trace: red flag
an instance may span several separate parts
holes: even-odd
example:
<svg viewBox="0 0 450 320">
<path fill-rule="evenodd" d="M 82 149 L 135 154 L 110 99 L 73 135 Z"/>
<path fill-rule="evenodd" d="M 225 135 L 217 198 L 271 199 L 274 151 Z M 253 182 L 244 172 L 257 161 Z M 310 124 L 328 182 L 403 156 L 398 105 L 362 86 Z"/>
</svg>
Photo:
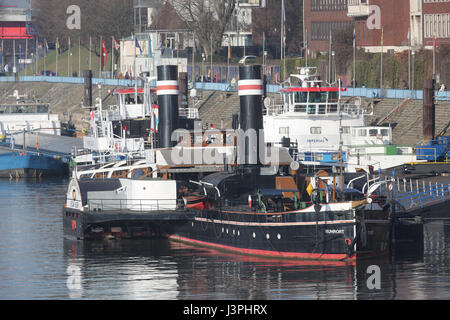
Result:
<svg viewBox="0 0 450 320">
<path fill-rule="evenodd" d="M 101 63 L 102 69 L 105 64 L 107 60 L 107 55 L 106 44 L 103 38 L 102 37 L 101 43 L 102 41 Z"/>
<path fill-rule="evenodd" d="M 437 44 L 435 35 L 433 36 L 434 46 L 434 50 L 435 52 L 437 48 Z"/>
<path fill-rule="evenodd" d="M 116 39 L 115 38 L 114 36 L 113 38 L 114 44 L 114 48 L 117 52 L 118 49 L 119 51 L 120 45 Z"/>
</svg>

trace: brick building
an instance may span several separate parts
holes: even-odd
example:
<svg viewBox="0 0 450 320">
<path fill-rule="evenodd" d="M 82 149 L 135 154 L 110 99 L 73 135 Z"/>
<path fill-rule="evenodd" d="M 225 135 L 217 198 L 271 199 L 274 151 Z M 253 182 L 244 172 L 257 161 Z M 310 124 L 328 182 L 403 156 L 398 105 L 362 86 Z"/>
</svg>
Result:
<svg viewBox="0 0 450 320">
<path fill-rule="evenodd" d="M 428 49 L 433 49 L 433 37 L 436 37 L 437 45 L 444 44 L 450 44 L 450 0 L 322 0 L 305 0 L 305 27 L 308 33 L 309 54 L 328 51 L 330 30 L 336 31 L 345 28 L 349 25 L 353 26 L 356 32 L 356 44 L 367 51 L 374 52 L 393 50 L 402 51 L 411 47 L 424 47 Z"/>
<path fill-rule="evenodd" d="M 308 36 L 308 47 L 309 55 L 313 56 L 318 52 L 327 52 L 329 47 L 330 32 L 340 29 L 351 27 L 353 23 L 353 19 L 347 16 L 348 11 L 347 0 L 304 0 L 305 20 L 305 29 Z"/>
<path fill-rule="evenodd" d="M 433 44 L 433 36 L 436 36 L 436 41 L 438 46 L 442 44 L 450 44 L 450 0 L 417 0 L 419 1 L 423 1 L 423 5 L 422 9 L 423 15 L 423 45 L 428 48 L 432 48 Z"/>
</svg>

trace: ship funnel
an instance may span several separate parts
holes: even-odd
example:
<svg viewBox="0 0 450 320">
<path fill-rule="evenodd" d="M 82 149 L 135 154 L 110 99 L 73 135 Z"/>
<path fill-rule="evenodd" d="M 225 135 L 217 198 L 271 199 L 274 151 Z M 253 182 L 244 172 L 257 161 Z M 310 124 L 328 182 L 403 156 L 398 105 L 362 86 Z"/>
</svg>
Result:
<svg viewBox="0 0 450 320">
<path fill-rule="evenodd" d="M 178 68 L 174 65 L 163 65 L 157 67 L 157 86 L 158 114 L 159 118 L 158 121 L 159 143 L 159 148 L 168 148 L 174 146 L 176 143 L 171 141 L 171 136 L 174 130 L 178 129 L 179 110 L 178 101 L 179 92 L 178 75 Z"/>
<path fill-rule="evenodd" d="M 257 65 L 241 65 L 239 68 L 239 75 L 238 90 L 240 101 L 240 134 L 243 136 L 238 140 L 241 141 L 239 153 L 243 155 L 240 163 L 243 165 L 244 173 L 255 173 L 261 165 L 259 157 L 259 148 L 264 142 L 264 137 L 262 136 L 263 122 L 262 106 L 263 86 L 263 81 L 261 77 L 261 66 Z"/>
</svg>

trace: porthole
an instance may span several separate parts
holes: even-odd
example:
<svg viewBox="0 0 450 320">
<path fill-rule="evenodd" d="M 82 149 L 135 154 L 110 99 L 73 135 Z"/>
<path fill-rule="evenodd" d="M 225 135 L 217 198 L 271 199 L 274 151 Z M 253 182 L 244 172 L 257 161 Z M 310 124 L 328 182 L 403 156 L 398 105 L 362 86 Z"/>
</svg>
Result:
<svg viewBox="0 0 450 320">
<path fill-rule="evenodd" d="M 281 234 L 277 234 L 278 241 L 279 240 L 281 239 Z"/>
<path fill-rule="evenodd" d="M 270 239 L 270 235 L 268 234 L 266 234 L 266 239 Z"/>
<path fill-rule="evenodd" d="M 256 235 L 253 231 L 253 235 L 252 233 L 253 238 L 256 238 Z"/>
</svg>

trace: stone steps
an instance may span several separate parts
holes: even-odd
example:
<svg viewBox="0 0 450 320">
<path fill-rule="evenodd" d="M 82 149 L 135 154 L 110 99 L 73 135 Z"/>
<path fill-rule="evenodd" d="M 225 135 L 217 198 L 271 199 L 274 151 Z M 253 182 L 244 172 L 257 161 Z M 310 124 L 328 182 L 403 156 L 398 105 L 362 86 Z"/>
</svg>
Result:
<svg viewBox="0 0 450 320">
<path fill-rule="evenodd" d="M 399 110 L 391 115 L 382 125 L 393 127 L 393 142 L 397 144 L 419 145 L 422 141 L 422 131 L 423 101 L 419 100 L 410 100 Z M 232 116 L 235 113 L 239 113 L 239 98 L 237 93 L 209 92 L 205 91 L 203 95 L 209 100 L 199 107 L 200 116 L 204 124 L 214 124 L 216 128 L 220 128 L 222 119 L 224 128 L 231 128 Z M 374 114 L 366 117 L 366 125 L 374 125 L 379 121 L 384 118 L 395 108 L 403 102 L 403 100 L 395 99 L 384 99 L 374 104 Z M 436 115 L 435 134 L 441 132 L 447 125 L 450 119 L 450 102 L 438 102 L 436 105 Z M 282 100 L 280 94 L 269 94 L 273 104 L 281 104 Z M 371 99 L 362 99 L 362 104 L 366 105 L 370 103 Z"/>
</svg>

